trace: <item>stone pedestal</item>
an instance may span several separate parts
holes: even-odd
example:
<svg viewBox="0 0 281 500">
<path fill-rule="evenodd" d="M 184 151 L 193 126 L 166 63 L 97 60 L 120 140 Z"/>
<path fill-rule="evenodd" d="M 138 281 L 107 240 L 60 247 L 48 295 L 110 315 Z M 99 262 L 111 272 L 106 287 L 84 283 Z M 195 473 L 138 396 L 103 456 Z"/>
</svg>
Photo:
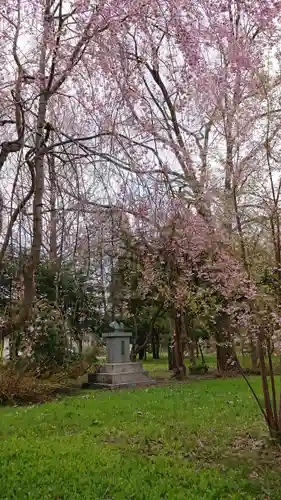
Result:
<svg viewBox="0 0 281 500">
<path fill-rule="evenodd" d="M 148 385 L 155 382 L 149 378 L 147 372 L 144 370 L 141 362 L 130 362 L 130 341 L 131 333 L 123 331 L 117 323 L 113 323 L 115 331 L 103 334 L 103 336 L 107 341 L 107 363 L 99 367 L 96 373 L 90 374 L 88 376 L 88 386 L 95 388 L 107 388 L 112 389 L 122 387 L 132 387 L 143 384 Z"/>
<path fill-rule="evenodd" d="M 141 384 L 148 385 L 155 382 L 149 378 L 147 372 L 143 368 L 141 362 L 129 362 L 127 363 L 108 363 L 99 367 L 98 372 L 88 375 L 88 382 L 90 387 L 103 388 L 107 388 L 112 389 L 122 387 L 133 387 Z"/>
<path fill-rule="evenodd" d="M 115 331 L 103 334 L 103 338 L 107 340 L 107 363 L 130 363 L 130 344 L 131 332 L 127 332 L 120 330 L 115 330 Z"/>
</svg>

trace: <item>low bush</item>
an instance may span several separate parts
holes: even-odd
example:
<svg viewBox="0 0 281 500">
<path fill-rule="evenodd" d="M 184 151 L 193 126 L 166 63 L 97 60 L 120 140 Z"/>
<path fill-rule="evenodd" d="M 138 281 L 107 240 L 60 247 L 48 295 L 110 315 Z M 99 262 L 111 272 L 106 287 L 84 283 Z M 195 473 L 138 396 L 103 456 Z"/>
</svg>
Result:
<svg viewBox="0 0 281 500">
<path fill-rule="evenodd" d="M 97 362 L 98 356 L 100 353 L 100 348 L 97 343 L 93 345 L 88 347 L 83 351 L 82 356 L 83 360 L 90 364 L 92 363 L 96 363 Z"/>
<path fill-rule="evenodd" d="M 61 392 L 62 388 L 57 385 L 42 382 L 35 377 L 21 372 L 17 372 L 9 368 L 7 369 L 3 369 L 0 373 L 0 405 L 24 405 L 32 403 L 41 403 L 49 401 L 55 397 L 58 392 Z"/>
<path fill-rule="evenodd" d="M 189 373 L 193 375 L 197 375 L 204 374 L 208 372 L 208 367 L 205 363 L 201 363 L 194 366 L 189 365 Z"/>
<path fill-rule="evenodd" d="M 66 379 L 76 379 L 81 376 L 82 376 L 90 370 L 91 365 L 92 364 L 85 360 L 85 359 L 81 358 L 80 360 L 74 361 L 66 365 L 60 375 Z"/>
<path fill-rule="evenodd" d="M 54 305 L 51 305 L 45 298 L 41 298 L 34 304 L 33 313 L 28 326 L 22 336 L 21 334 L 20 350 L 26 354 L 31 362 L 33 362 L 36 366 L 38 374 L 51 371 L 55 372 L 59 366 L 63 366 L 70 356 L 68 345 L 69 328 L 66 320 L 60 309 Z"/>
</svg>

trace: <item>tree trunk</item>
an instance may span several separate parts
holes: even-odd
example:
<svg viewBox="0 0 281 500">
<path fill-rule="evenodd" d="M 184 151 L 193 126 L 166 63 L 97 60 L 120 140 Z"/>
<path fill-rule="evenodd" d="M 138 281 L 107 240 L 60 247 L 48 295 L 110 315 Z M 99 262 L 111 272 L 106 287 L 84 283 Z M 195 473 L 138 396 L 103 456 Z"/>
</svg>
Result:
<svg viewBox="0 0 281 500">
<path fill-rule="evenodd" d="M 216 343 L 217 365 L 217 370 L 221 373 L 233 370 L 232 364 L 233 359 L 234 360 L 235 355 L 232 343 L 231 344 L 230 337 L 224 332 L 220 332 L 222 333 L 216 335 Z"/>
<path fill-rule="evenodd" d="M 130 361 L 132 362 L 136 362 L 137 357 L 137 353 L 132 349 L 130 355 Z"/>
<path fill-rule="evenodd" d="M 47 104 L 49 96 L 46 90 L 46 68 L 47 42 L 49 38 L 51 18 L 50 15 L 51 2 L 49 0 L 45 8 L 43 36 L 41 42 L 41 47 L 39 67 L 40 83 L 40 95 L 38 104 L 35 143 L 35 147 L 26 154 L 26 161 L 30 169 L 34 175 L 33 217 L 33 233 L 31 251 L 23 270 L 24 290 L 19 312 L 11 316 L 11 320 L 3 327 L 2 337 L 8 336 L 12 334 L 24 325 L 31 316 L 33 303 L 36 294 L 35 277 L 35 273 L 40 260 L 40 256 L 42 240 L 42 230 L 43 222 L 42 211 L 44 188 L 44 161 L 45 153 L 43 149 L 45 145 L 45 131 Z"/>
<path fill-rule="evenodd" d="M 196 341 L 196 358 L 199 359 L 199 350 L 198 341 Z"/>
<path fill-rule="evenodd" d="M 173 349 L 171 343 L 169 343 L 168 348 L 168 367 L 169 371 L 173 370 L 174 363 L 173 362 Z"/>
<path fill-rule="evenodd" d="M 1 339 L 0 342 L 0 362 L 3 363 L 4 359 L 4 340 Z"/>
<path fill-rule="evenodd" d="M 10 336 L 9 341 L 9 357 L 11 361 L 16 361 L 16 360 L 18 357 L 18 351 L 19 337 L 18 333 L 14 331 Z"/>
<path fill-rule="evenodd" d="M 145 347 L 141 347 L 138 354 L 139 354 L 139 360 L 143 360 L 145 357 Z"/>
<path fill-rule="evenodd" d="M 153 359 L 159 359 L 159 345 L 160 343 L 159 334 L 158 332 L 154 330 L 152 333 L 152 349 Z"/>
<path fill-rule="evenodd" d="M 230 369 L 230 362 L 233 356 L 233 351 L 231 347 L 226 347 L 218 345 L 217 346 L 217 369 L 220 373 L 229 371 Z"/>
<path fill-rule="evenodd" d="M 78 348 L 78 353 L 81 355 L 83 351 L 83 339 L 81 334 L 78 334 L 77 340 Z"/>
<path fill-rule="evenodd" d="M 259 356 L 260 362 L 262 383 L 262 387 L 264 399 L 264 405 L 267 423 L 271 438 L 276 438 L 279 430 L 278 429 L 277 421 L 275 420 L 272 405 L 268 383 L 266 366 L 264 353 L 265 347 L 264 341 L 265 341 L 263 330 L 261 329 L 258 341 Z"/>
<path fill-rule="evenodd" d="M 250 337 L 250 341 L 251 357 L 251 363 L 253 371 L 258 369 L 258 359 L 259 359 L 257 346 L 255 341 L 254 341 L 252 337 Z"/>
<path fill-rule="evenodd" d="M 182 322 L 182 317 L 175 314 L 174 322 L 175 324 L 175 328 L 173 336 L 173 364 L 174 364 L 173 368 L 174 376 L 180 379 L 186 377 L 186 367 L 184 361 L 183 344 L 182 331 L 183 327 Z"/>
<path fill-rule="evenodd" d="M 196 359 L 195 355 L 196 349 L 195 342 L 193 340 L 189 340 L 188 344 L 189 358 L 190 363 L 192 367 L 195 367 L 196 365 Z M 198 347 L 197 348 L 198 350 Z"/>
<path fill-rule="evenodd" d="M 58 262 L 57 261 L 58 258 L 57 253 L 58 248 L 57 241 L 57 221 L 56 198 L 56 180 L 55 165 L 54 156 L 50 155 L 48 158 L 49 178 L 50 200 L 50 226 L 49 249 L 49 255 L 53 265 L 56 271 Z M 54 142 L 53 138 L 53 134 L 51 134 L 52 140 L 51 138 L 52 143 Z"/>
</svg>

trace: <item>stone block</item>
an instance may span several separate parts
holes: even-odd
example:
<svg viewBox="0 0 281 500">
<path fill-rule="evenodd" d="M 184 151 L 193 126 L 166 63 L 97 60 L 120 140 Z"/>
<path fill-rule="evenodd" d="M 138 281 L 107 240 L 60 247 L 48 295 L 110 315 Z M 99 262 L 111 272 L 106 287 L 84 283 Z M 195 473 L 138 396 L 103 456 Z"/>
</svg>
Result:
<svg viewBox="0 0 281 500">
<path fill-rule="evenodd" d="M 133 363 L 125 363 L 107 364 L 100 366 L 98 372 L 88 375 L 88 386 L 94 388 L 106 388 L 131 387 L 144 384 L 145 385 L 153 384 L 154 380 L 150 379 L 147 373 L 143 368 L 141 362 L 137 362 Z"/>
</svg>

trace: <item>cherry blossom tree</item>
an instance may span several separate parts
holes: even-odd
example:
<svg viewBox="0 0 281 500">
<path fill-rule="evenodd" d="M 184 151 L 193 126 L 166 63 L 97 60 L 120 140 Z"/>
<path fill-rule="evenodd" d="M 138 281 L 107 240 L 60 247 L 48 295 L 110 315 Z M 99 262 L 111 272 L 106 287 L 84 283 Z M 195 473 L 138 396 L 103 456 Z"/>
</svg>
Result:
<svg viewBox="0 0 281 500">
<path fill-rule="evenodd" d="M 278 310 L 280 298 L 268 302 L 268 291 L 262 290 L 263 300 L 257 300 L 260 290 L 255 284 L 265 267 L 275 266 L 280 282 L 280 111 L 279 30 L 280 2 L 271 0 L 155 0 L 136 2 L 117 1 L 61 0 L 6 1 L 1 3 L 0 78 L 1 126 L 0 173 L 0 227 L 1 233 L 0 266 L 10 254 L 11 246 L 25 249 L 18 304 L 2 325 L 2 337 L 10 335 L 30 319 L 36 294 L 35 276 L 42 256 L 48 255 L 56 271 L 63 261 L 71 260 L 78 267 L 86 262 L 102 290 L 104 311 L 108 306 L 107 292 L 116 261 L 122 249 L 122 234 L 129 231 L 138 243 L 138 257 L 143 264 L 138 293 L 145 300 L 155 287 L 158 299 L 168 309 L 175 329 L 178 373 L 184 369 L 182 341 L 187 335 L 187 310 L 193 299 L 206 303 L 210 322 L 217 327 L 218 368 L 225 370 L 228 358 L 236 358 L 232 346 L 233 331 L 246 331 L 254 347 L 256 338 L 260 360 L 268 336 L 259 318 L 265 301 L 268 311 Z M 267 414 L 273 423 L 267 398 Z"/>
<path fill-rule="evenodd" d="M 130 11 L 123 2 L 100 2 L 96 4 L 86 1 L 76 1 L 70 2 L 47 0 L 43 2 L 18 0 L 17 2 L 6 2 L 1 7 L 1 28 L 3 36 L 1 40 L 1 62 L 2 74 L 0 94 L 2 109 L 1 115 L 2 137 L 0 160 L 0 167 L 3 174 L 11 165 L 15 165 L 12 193 L 17 190 L 20 177 L 24 170 L 27 183 L 26 190 L 18 200 L 14 197 L 10 216 L 6 222 L 0 258 L 2 261 L 8 247 L 15 222 L 28 204 L 32 204 L 32 217 L 31 250 L 23 271 L 24 291 L 19 314 L 13 316 L 10 322 L 4 325 L 3 334 L 19 325 L 29 317 L 35 293 L 34 275 L 39 262 L 42 243 L 43 223 L 43 208 L 47 165 L 49 161 L 49 177 L 52 184 L 50 191 L 54 193 L 52 166 L 55 156 L 71 155 L 67 150 L 69 144 L 76 145 L 76 150 L 86 137 L 75 137 L 75 126 L 71 138 L 64 131 L 62 113 L 56 113 L 63 105 L 71 109 L 71 102 L 79 100 L 80 72 L 83 62 L 91 60 L 91 67 L 94 71 L 96 60 L 100 61 L 103 57 L 101 39 L 104 36 L 108 38 L 107 30 L 113 32 L 128 18 Z M 2 210 L 4 207 L 4 201 L 2 192 Z"/>
</svg>

